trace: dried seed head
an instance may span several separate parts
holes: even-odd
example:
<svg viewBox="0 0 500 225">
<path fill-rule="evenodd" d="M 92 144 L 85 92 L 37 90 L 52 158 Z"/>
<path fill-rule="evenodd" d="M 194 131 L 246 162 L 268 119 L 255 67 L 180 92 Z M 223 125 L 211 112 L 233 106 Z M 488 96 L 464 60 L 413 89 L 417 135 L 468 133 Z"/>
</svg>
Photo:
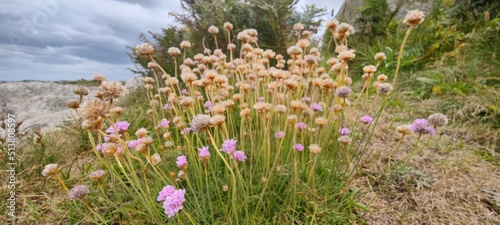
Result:
<svg viewBox="0 0 500 225">
<path fill-rule="evenodd" d="M 180 48 L 179 50 L 177 47 L 171 47 L 166 51 L 173 57 L 175 57 L 179 55 L 180 54 L 181 54 Z"/>
<path fill-rule="evenodd" d="M 377 91 L 378 94 L 386 95 L 390 93 L 393 89 L 392 85 L 388 83 L 380 83 L 377 87 L 376 91 Z"/>
<path fill-rule="evenodd" d="M 448 119 L 446 115 L 439 113 L 434 113 L 428 117 L 428 120 L 429 124 L 435 127 L 439 127 L 444 126 L 447 124 L 448 124 Z"/>
<path fill-rule="evenodd" d="M 71 100 L 67 102 L 66 101 L 66 105 L 68 108 L 75 109 L 76 109 L 80 107 L 80 104 L 79 100 Z"/>
<path fill-rule="evenodd" d="M 89 187 L 86 185 L 80 185 L 73 187 L 69 192 L 69 199 L 72 200 L 80 200 L 84 198 L 89 192 Z"/>
<path fill-rule="evenodd" d="M 424 20 L 425 19 L 425 15 L 424 12 L 421 11 L 417 9 L 418 10 L 410 10 L 407 14 L 404 19 L 404 23 L 408 25 L 413 26 L 421 24 Z"/>
<path fill-rule="evenodd" d="M 184 49 L 190 48 L 191 47 L 191 43 L 188 41 L 183 41 L 180 43 L 180 47 Z"/>
<path fill-rule="evenodd" d="M 232 24 L 229 22 L 225 22 L 223 26 L 225 30 L 229 31 L 233 29 L 233 24 Z"/>
<path fill-rule="evenodd" d="M 397 127 L 396 126 L 396 131 L 402 134 L 403 135 L 407 135 L 411 134 L 411 130 L 409 125 L 401 125 Z"/>
<path fill-rule="evenodd" d="M 135 53 L 140 56 L 145 56 L 150 55 L 154 53 L 154 48 L 152 44 L 148 43 L 142 43 L 138 45 L 137 45 L 135 49 Z"/>
<path fill-rule="evenodd" d="M 198 132 L 203 131 L 209 127 L 210 125 L 210 121 L 211 117 L 209 115 L 203 114 L 199 114 L 195 116 L 194 116 L 191 122 L 191 130 L 194 132 Z"/>
<path fill-rule="evenodd" d="M 347 145 L 352 142 L 352 140 L 349 136 L 345 135 L 343 135 L 338 138 L 339 143 L 344 144 L 342 145 Z"/>
<path fill-rule="evenodd" d="M 352 92 L 351 88 L 350 88 L 347 86 L 341 86 L 336 89 L 336 95 L 341 98 L 347 98 Z"/>
<path fill-rule="evenodd" d="M 96 171 L 95 171 L 90 174 L 90 178 L 93 180 L 97 181 L 101 180 L 105 175 L 106 177 L 106 172 L 103 170 L 98 170 Z"/>
<path fill-rule="evenodd" d="M 310 149 L 311 153 L 316 154 L 320 152 L 321 152 L 321 147 L 317 144 L 313 144 L 309 146 L 309 151 Z"/>
<path fill-rule="evenodd" d="M 348 61 L 352 60 L 356 57 L 355 50 L 351 50 L 353 49 L 349 50 L 345 50 L 340 52 L 339 53 L 337 58 L 342 61 Z"/>
<path fill-rule="evenodd" d="M 42 176 L 46 177 L 49 176 L 57 174 L 58 170 L 58 165 L 56 164 L 47 164 L 42 172 Z"/>
<path fill-rule="evenodd" d="M 125 89 L 124 89 L 123 85 L 116 81 L 103 81 L 99 87 L 99 89 L 101 93 L 104 98 L 117 98 L 123 93 Z"/>
<path fill-rule="evenodd" d="M 332 20 L 331 20 L 327 22 L 326 23 L 326 28 L 331 31 L 335 31 L 335 30 L 339 24 L 339 21 L 335 19 L 334 19 Z"/>
<path fill-rule="evenodd" d="M 222 126 L 220 125 L 224 124 L 226 117 L 222 115 L 218 115 L 220 114 L 216 115 L 210 118 L 210 124 L 214 125 L 215 126 Z"/>
<path fill-rule="evenodd" d="M 219 30 L 215 25 L 214 27 L 213 25 L 209 27 L 208 32 L 213 35 L 217 34 L 219 31 Z"/>
<path fill-rule="evenodd" d="M 101 82 L 106 80 L 106 77 L 103 75 L 98 73 L 93 76 L 93 80 L 99 83 L 100 84 Z"/>
<path fill-rule="evenodd" d="M 297 23 L 293 25 L 293 29 L 297 31 L 301 31 L 304 30 L 304 25 L 299 22 L 300 23 Z"/>
<path fill-rule="evenodd" d="M 82 95 L 81 96 L 85 95 L 85 96 L 89 94 L 89 91 L 87 87 L 85 86 L 80 85 L 76 87 L 73 90 L 74 93 L 78 95 Z"/>
<path fill-rule="evenodd" d="M 159 154 L 157 153 L 153 154 L 150 158 L 151 163 L 154 167 L 155 166 L 161 162 L 161 158 Z"/>
<path fill-rule="evenodd" d="M 387 59 L 386 54 L 382 52 L 377 52 L 379 53 L 376 53 L 374 57 L 375 59 L 375 60 L 379 61 L 383 61 Z"/>
</svg>

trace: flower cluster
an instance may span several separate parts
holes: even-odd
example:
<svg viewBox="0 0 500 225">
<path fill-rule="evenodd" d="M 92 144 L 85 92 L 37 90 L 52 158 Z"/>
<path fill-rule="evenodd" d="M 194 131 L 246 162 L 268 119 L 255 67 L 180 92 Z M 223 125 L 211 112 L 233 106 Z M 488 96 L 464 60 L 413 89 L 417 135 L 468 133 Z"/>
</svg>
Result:
<svg viewBox="0 0 500 225">
<path fill-rule="evenodd" d="M 176 190 L 174 186 L 167 185 L 160 191 L 158 197 L 157 196 L 157 201 L 163 201 L 163 206 L 165 213 L 168 217 L 169 218 L 173 217 L 178 211 L 183 209 L 183 204 L 185 200 L 185 195 L 186 191 L 183 189 Z"/>
</svg>

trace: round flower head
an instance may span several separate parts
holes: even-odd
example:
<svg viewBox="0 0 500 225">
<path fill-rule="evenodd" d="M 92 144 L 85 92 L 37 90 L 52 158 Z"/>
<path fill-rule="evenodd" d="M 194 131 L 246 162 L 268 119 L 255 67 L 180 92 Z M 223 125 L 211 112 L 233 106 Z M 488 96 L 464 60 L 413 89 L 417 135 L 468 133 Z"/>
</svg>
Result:
<svg viewBox="0 0 500 225">
<path fill-rule="evenodd" d="M 421 134 L 428 134 L 433 135 L 435 132 L 434 128 L 432 127 L 426 119 L 420 118 L 422 119 L 416 119 L 410 127 L 410 130 L 416 133 Z"/>
<path fill-rule="evenodd" d="M 219 31 L 219 30 L 215 25 L 214 27 L 213 25 L 209 27 L 208 32 L 213 35 L 217 34 Z"/>
<path fill-rule="evenodd" d="M 99 170 L 95 171 L 90 174 L 90 178 L 93 180 L 98 181 L 102 179 L 106 174 L 107 173 L 103 170 Z"/>
<path fill-rule="evenodd" d="M 166 197 L 164 201 L 163 206 L 165 213 L 168 217 L 169 218 L 173 217 L 177 212 L 183 209 L 183 204 L 185 200 L 185 190 L 183 189 L 179 189 L 181 190 L 176 190 L 171 194 L 167 197 Z"/>
<path fill-rule="evenodd" d="M 80 85 L 76 87 L 73 90 L 74 93 L 78 95 L 85 95 L 85 96 L 89 94 L 89 91 L 87 87 L 85 86 Z"/>
<path fill-rule="evenodd" d="M 151 163 L 154 167 L 155 166 L 161 162 L 161 158 L 159 154 L 157 153 L 153 154 L 150 158 Z"/>
<path fill-rule="evenodd" d="M 347 98 L 352 92 L 351 88 L 350 88 L 347 86 L 342 86 L 336 89 L 336 95 L 341 98 Z"/>
<path fill-rule="evenodd" d="M 188 164 L 186 157 L 187 156 L 181 155 L 183 156 L 178 156 L 176 160 L 176 164 L 179 169 L 183 170 L 187 168 Z"/>
<path fill-rule="evenodd" d="M 69 192 L 69 199 L 72 200 L 79 200 L 85 197 L 89 192 L 89 187 L 86 185 L 80 185 L 73 187 Z"/>
<path fill-rule="evenodd" d="M 98 73 L 93 76 L 93 80 L 99 83 L 99 85 L 102 81 L 106 80 L 106 77 L 103 75 Z"/>
<path fill-rule="evenodd" d="M 191 130 L 194 132 L 198 132 L 203 131 L 209 127 L 210 125 L 210 121 L 211 117 L 208 115 L 203 114 L 199 114 L 195 116 L 194 116 L 191 122 Z"/>
<path fill-rule="evenodd" d="M 180 53 L 181 55 L 181 51 L 176 47 L 171 47 L 166 51 L 173 57 L 175 57 L 179 55 Z"/>
<path fill-rule="evenodd" d="M 294 24 L 293 27 L 294 30 L 301 31 L 304 29 L 304 25 L 299 22 L 299 23 Z"/>
<path fill-rule="evenodd" d="M 407 135 L 411 134 L 411 130 L 409 125 L 401 125 L 397 127 L 396 126 L 396 131 L 402 134 L 403 135 Z"/>
<path fill-rule="evenodd" d="M 365 124 L 369 124 L 372 123 L 373 119 L 372 117 L 366 115 L 360 118 L 361 122 Z"/>
<path fill-rule="evenodd" d="M 184 49 L 190 48 L 191 47 L 191 43 L 188 41 L 183 41 L 180 43 L 180 47 Z"/>
<path fill-rule="evenodd" d="M 241 162 L 245 161 L 246 157 L 247 158 L 244 152 L 242 151 L 236 151 L 232 154 L 232 158 L 233 158 L 237 161 Z"/>
<path fill-rule="evenodd" d="M 321 152 L 321 147 L 317 144 L 313 144 L 309 146 L 309 151 L 310 149 L 311 153 L 316 154 L 320 152 Z"/>
<path fill-rule="evenodd" d="M 345 135 L 343 135 L 338 138 L 338 142 L 344 145 L 347 145 L 352 142 L 352 140 L 349 136 Z"/>
<path fill-rule="evenodd" d="M 128 129 L 130 125 L 127 121 L 117 121 L 114 126 L 110 126 L 106 131 L 106 133 L 111 133 L 109 134 L 115 133 L 114 127 L 116 127 L 118 133 L 121 134 L 125 133 Z"/>
<path fill-rule="evenodd" d="M 209 147 L 207 146 L 205 146 L 201 148 L 198 148 L 199 154 L 199 158 L 202 160 L 206 160 L 210 159 L 211 155 L 210 151 L 209 153 Z"/>
<path fill-rule="evenodd" d="M 69 108 L 74 109 L 78 109 L 80 106 L 80 101 L 78 100 L 71 100 L 67 102 L 66 101 L 66 106 Z"/>
<path fill-rule="evenodd" d="M 58 170 L 58 165 L 56 164 L 47 164 L 42 172 L 42 176 L 46 177 L 48 176 L 57 174 Z"/>
<path fill-rule="evenodd" d="M 227 140 L 226 139 L 222 145 L 222 149 L 220 149 L 228 154 L 232 154 L 236 149 L 236 146 L 237 140 L 231 139 Z"/>
<path fill-rule="evenodd" d="M 389 94 L 393 89 L 392 85 L 388 83 L 381 83 L 377 86 L 376 90 L 378 94 L 385 95 Z"/>
<path fill-rule="evenodd" d="M 319 104 L 315 103 L 311 103 L 311 104 L 310 106 L 312 110 L 317 111 L 322 111 L 322 106 Z"/>
<path fill-rule="evenodd" d="M 225 22 L 223 26 L 225 30 L 229 31 L 233 29 L 233 24 L 232 24 L 229 22 Z"/>
<path fill-rule="evenodd" d="M 123 93 L 125 89 L 124 89 L 123 85 L 118 82 L 114 81 L 103 81 L 99 87 L 99 90 L 104 98 L 117 98 Z"/>
<path fill-rule="evenodd" d="M 164 201 L 176 191 L 175 187 L 170 185 L 168 185 L 164 187 L 163 188 L 159 193 L 158 198 L 157 196 L 157 201 Z"/>
<path fill-rule="evenodd" d="M 340 134 L 343 135 L 348 135 L 350 133 L 350 129 L 345 127 L 343 127 L 342 129 L 341 127 Z"/>
<path fill-rule="evenodd" d="M 448 120 L 447 116 L 444 115 L 440 113 L 434 113 L 428 117 L 428 121 L 434 128 L 437 127 L 446 126 L 444 125 L 448 124 Z"/>
<path fill-rule="evenodd" d="M 382 52 L 379 52 L 375 54 L 374 59 L 378 61 L 383 61 L 387 59 L 386 54 Z"/>
<path fill-rule="evenodd" d="M 153 54 L 154 50 L 154 48 L 152 44 L 148 43 L 142 43 L 138 45 L 137 45 L 135 49 L 135 53 L 140 56 L 150 55 Z"/>
<path fill-rule="evenodd" d="M 293 145 L 293 147 L 296 151 L 301 152 L 304 150 L 304 146 L 303 145 L 299 143 L 300 144 L 297 144 Z"/>
<path fill-rule="evenodd" d="M 280 131 L 276 133 L 275 132 L 274 137 L 277 139 L 281 139 L 285 136 L 285 132 L 281 131 Z"/>
<path fill-rule="evenodd" d="M 404 19 L 404 23 L 408 25 L 413 26 L 421 24 L 424 20 L 425 19 L 425 15 L 424 12 L 421 11 L 417 9 L 418 10 L 410 10 L 407 14 Z"/>
<path fill-rule="evenodd" d="M 307 124 L 303 123 L 304 122 L 300 122 L 296 124 L 296 128 L 300 130 L 306 129 L 307 128 Z"/>
</svg>

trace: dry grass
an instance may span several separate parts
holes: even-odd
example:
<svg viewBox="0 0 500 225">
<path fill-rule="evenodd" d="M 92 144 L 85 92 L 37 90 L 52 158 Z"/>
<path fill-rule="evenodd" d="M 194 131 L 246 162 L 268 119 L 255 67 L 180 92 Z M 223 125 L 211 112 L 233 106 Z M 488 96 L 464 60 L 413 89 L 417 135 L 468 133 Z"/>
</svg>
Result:
<svg viewBox="0 0 500 225">
<path fill-rule="evenodd" d="M 390 123 L 398 114 L 390 113 L 382 116 L 377 133 L 372 142 L 372 153 L 367 156 L 354 183 L 357 187 L 366 192 L 360 201 L 364 204 L 370 204 L 372 212 L 361 215 L 370 224 L 500 224 L 500 213 L 491 206 L 500 191 L 500 167 L 493 162 L 487 162 L 474 153 L 485 146 L 477 142 L 478 138 L 486 132 L 498 134 L 499 130 L 482 130 L 480 125 L 469 124 L 466 129 L 463 124 L 452 124 L 444 129 L 438 130 L 437 135 L 430 139 L 423 139 L 425 144 L 429 140 L 429 145 L 411 159 L 407 165 L 399 169 L 393 168 L 387 183 L 385 174 L 390 153 L 389 146 L 394 146 L 399 137 L 393 129 L 401 123 Z M 395 164 L 410 154 L 414 147 L 417 137 L 413 136 L 405 139 L 392 158 L 391 164 Z M 431 114 L 435 102 L 429 99 L 429 103 L 418 103 L 419 108 L 409 107 Z M 399 117 L 410 117 L 416 115 L 411 113 Z M 416 118 L 405 118 L 409 120 Z"/>
</svg>

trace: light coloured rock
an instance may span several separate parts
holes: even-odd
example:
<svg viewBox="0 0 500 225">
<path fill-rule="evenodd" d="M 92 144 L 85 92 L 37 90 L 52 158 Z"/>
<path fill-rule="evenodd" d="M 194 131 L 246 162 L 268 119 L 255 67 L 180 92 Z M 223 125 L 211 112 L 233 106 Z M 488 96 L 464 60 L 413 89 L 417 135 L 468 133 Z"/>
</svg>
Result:
<svg viewBox="0 0 500 225">
<path fill-rule="evenodd" d="M 78 96 L 73 93 L 73 89 L 77 85 L 65 85 L 49 82 L 9 82 L 0 84 L 0 114 L 10 113 L 16 116 L 16 121 L 23 121 L 23 123 L 18 129 L 23 132 L 32 129 L 43 129 L 41 130 L 51 129 L 61 125 L 66 121 L 72 120 L 77 114 L 66 107 L 66 102 L 72 99 L 78 99 Z M 95 91 L 98 87 L 89 88 L 91 92 Z M 3 133 L 0 128 L 0 134 Z"/>
<path fill-rule="evenodd" d="M 144 85 L 144 77 L 134 76 L 136 77 L 133 77 L 128 80 L 127 81 L 124 86 L 125 86 L 125 88 L 129 90 L 134 89 L 138 89 L 136 88 L 143 87 Z"/>
</svg>

